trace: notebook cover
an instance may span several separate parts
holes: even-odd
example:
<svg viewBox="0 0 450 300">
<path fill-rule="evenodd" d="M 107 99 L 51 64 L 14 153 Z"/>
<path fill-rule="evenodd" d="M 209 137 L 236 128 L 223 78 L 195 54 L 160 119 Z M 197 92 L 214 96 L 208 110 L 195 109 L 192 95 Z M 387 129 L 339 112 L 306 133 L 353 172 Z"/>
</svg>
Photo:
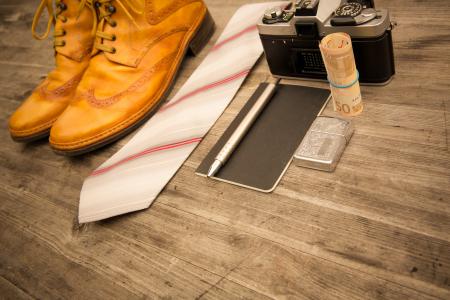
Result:
<svg viewBox="0 0 450 300">
<path fill-rule="evenodd" d="M 289 165 L 295 152 L 315 118 L 321 111 L 330 97 L 330 90 L 293 85 L 287 85 L 279 84 L 275 93 L 270 101 L 266 106 L 228 160 L 213 178 L 219 180 L 265 192 L 271 192 L 276 186 Z M 267 83 L 261 83 L 257 89 L 227 129 L 202 162 L 196 171 L 198 175 L 206 176 L 207 172 L 215 157 L 251 108 L 266 87 Z"/>
</svg>

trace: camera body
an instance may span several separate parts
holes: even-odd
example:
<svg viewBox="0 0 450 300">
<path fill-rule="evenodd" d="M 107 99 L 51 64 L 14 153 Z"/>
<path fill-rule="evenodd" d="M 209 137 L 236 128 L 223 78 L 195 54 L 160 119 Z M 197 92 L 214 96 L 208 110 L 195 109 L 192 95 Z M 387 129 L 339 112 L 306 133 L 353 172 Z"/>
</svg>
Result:
<svg viewBox="0 0 450 300">
<path fill-rule="evenodd" d="M 327 80 L 326 71 L 319 48 L 320 40 L 326 35 L 337 32 L 345 32 L 351 36 L 356 65 L 359 73 L 359 81 L 364 84 L 387 84 L 395 73 L 394 58 L 392 40 L 392 27 L 388 10 L 384 9 L 375 9 L 373 0 L 298 0 L 285 7 L 275 7 L 267 10 L 257 26 L 271 73 L 276 77 L 321 80 Z"/>
</svg>

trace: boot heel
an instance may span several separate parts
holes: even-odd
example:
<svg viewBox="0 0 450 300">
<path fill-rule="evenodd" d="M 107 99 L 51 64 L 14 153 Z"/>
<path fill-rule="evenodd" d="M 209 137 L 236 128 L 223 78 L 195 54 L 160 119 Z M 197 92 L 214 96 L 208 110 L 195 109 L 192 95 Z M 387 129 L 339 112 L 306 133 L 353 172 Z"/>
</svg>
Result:
<svg viewBox="0 0 450 300">
<path fill-rule="evenodd" d="M 209 12 L 210 11 L 207 11 L 200 27 L 191 41 L 189 45 L 189 53 L 194 56 L 197 56 L 207 43 L 212 36 L 215 30 L 215 24 L 213 19 Z"/>
</svg>

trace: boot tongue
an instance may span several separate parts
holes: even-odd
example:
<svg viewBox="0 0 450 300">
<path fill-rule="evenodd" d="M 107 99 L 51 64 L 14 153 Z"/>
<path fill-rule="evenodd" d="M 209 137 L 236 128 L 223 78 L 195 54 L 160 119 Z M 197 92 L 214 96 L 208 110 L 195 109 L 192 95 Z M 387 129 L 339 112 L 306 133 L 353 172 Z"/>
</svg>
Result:
<svg viewBox="0 0 450 300">
<path fill-rule="evenodd" d="M 96 43 L 94 49 L 94 54 L 102 51 L 108 60 L 123 65 L 133 67 L 137 67 L 142 57 L 147 51 L 146 46 L 151 38 L 151 32 L 148 31 L 148 25 L 145 20 L 143 0 L 133 2 L 127 0 L 115 1 L 112 0 L 99 9 L 102 16 L 102 11 L 106 12 L 106 17 L 100 21 L 97 33 Z M 105 36 L 114 37 L 114 39 L 99 37 L 99 34 Z"/>
<path fill-rule="evenodd" d="M 94 54 L 101 50 L 109 61 L 132 67 L 137 67 L 145 55 L 158 39 L 166 35 L 175 34 L 178 32 L 187 31 L 182 12 L 178 9 L 193 2 L 199 2 L 199 0 L 139 0 L 135 1 L 127 0 L 112 0 L 101 7 L 106 11 L 111 5 L 111 13 L 100 24 L 104 26 L 99 26 L 100 34 L 107 36 L 114 36 L 114 40 L 97 38 Z M 116 26 L 112 26 L 107 20 L 108 18 L 114 22 Z M 114 49 L 114 51 L 106 51 L 103 49 Z M 96 47 L 100 44 L 100 48 Z"/>
<path fill-rule="evenodd" d="M 86 56 L 90 55 L 93 43 L 93 34 L 92 34 L 94 23 L 93 11 L 86 6 L 79 12 L 79 0 L 65 0 L 60 2 L 62 2 L 66 9 L 60 15 L 66 17 L 66 22 L 58 18 L 55 27 L 55 31 L 64 30 L 65 36 L 55 37 L 55 39 L 64 41 L 64 45 L 55 47 L 56 53 L 76 61 L 82 61 Z"/>
</svg>

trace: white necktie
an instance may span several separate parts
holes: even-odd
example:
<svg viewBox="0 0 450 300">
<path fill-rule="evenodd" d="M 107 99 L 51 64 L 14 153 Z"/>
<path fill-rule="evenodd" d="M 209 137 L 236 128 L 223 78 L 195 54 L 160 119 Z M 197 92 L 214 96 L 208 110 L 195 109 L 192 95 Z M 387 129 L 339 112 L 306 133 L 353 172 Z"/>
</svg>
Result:
<svg viewBox="0 0 450 300">
<path fill-rule="evenodd" d="M 263 51 L 256 25 L 264 10 L 281 2 L 270 2 L 241 6 L 231 19 L 216 43 L 207 56 L 174 97 L 153 116 L 127 144 L 91 174 L 84 182 L 80 196 L 79 223 L 95 221 L 138 210 L 148 208 L 167 183 L 181 166 L 229 104 L 253 66 Z"/>
</svg>

